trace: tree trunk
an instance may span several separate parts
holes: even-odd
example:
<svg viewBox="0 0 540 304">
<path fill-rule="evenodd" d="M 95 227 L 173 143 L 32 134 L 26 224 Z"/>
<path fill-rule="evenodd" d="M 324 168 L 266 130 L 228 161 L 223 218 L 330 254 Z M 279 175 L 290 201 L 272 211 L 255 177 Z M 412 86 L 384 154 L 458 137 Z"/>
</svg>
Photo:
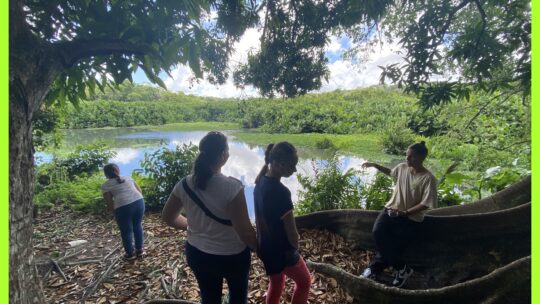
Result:
<svg viewBox="0 0 540 304">
<path fill-rule="evenodd" d="M 27 29 L 21 9 L 22 1 L 10 1 L 10 89 L 9 112 L 9 162 L 10 249 L 10 273 L 9 278 L 10 302 L 20 304 L 45 302 L 38 277 L 36 268 L 33 263 L 33 204 L 32 200 L 34 188 L 33 180 L 34 174 L 34 165 L 32 135 L 32 119 L 35 112 L 42 104 L 54 81 L 63 69 L 60 58 L 52 48 L 44 46 Z"/>
<path fill-rule="evenodd" d="M 13 86 L 11 86 L 10 95 L 9 120 L 10 124 L 9 139 L 10 143 L 9 154 L 10 161 L 9 170 L 10 186 L 9 190 L 10 202 L 10 248 L 10 269 L 9 282 L 11 303 L 45 303 L 40 286 L 40 281 L 37 277 L 37 271 L 33 262 L 33 241 L 32 234 L 33 206 L 32 202 L 33 192 L 33 148 L 31 138 L 31 123 L 27 104 L 15 97 Z"/>
</svg>

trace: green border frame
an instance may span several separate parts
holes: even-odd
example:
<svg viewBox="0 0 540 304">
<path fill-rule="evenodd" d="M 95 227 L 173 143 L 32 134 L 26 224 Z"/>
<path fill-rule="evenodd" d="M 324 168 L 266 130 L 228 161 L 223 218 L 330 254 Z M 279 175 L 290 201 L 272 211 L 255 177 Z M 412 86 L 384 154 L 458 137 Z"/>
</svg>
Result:
<svg viewBox="0 0 540 304">
<path fill-rule="evenodd" d="M 0 177 L 0 191 L 1 195 L 4 199 L 0 200 L 1 204 L 0 211 L 0 272 L 1 276 L 0 283 L 0 303 L 9 303 L 9 165 L 9 151 L 8 147 L 9 129 L 9 96 L 8 92 L 9 78 L 9 49 L 8 45 L 9 41 L 9 1 L 1 1 L 0 16 L 0 37 L 2 37 L 0 41 L 0 65 L 2 68 L 0 75 L 0 105 L 0 145 L 3 149 L 0 153 L 0 166 L 1 170 Z"/>
<path fill-rule="evenodd" d="M 2 6 L 0 10 L 0 37 L 2 37 L 0 44 L 0 64 L 2 68 L 0 75 L 0 92 L 1 96 L 0 121 L 0 144 L 2 148 L 0 166 L 1 170 L 0 177 L 0 193 L 5 203 L 1 204 L 0 213 L 0 272 L 1 276 L 0 283 L 0 303 L 9 303 L 9 167 L 9 136 L 9 96 L 8 92 L 9 78 L 9 1 L 0 1 Z M 540 171 L 540 154 L 537 146 L 540 142 L 540 64 L 538 64 L 540 48 L 540 0 L 532 0 L 532 66 L 531 119 L 532 141 L 531 145 L 532 153 L 532 172 Z M 540 245 L 540 223 L 534 219 L 540 219 L 540 208 L 532 203 L 531 234 L 532 238 L 531 243 L 532 247 L 531 286 L 538 286 L 539 264 L 535 258 L 537 252 Z M 540 186 L 535 177 L 532 177 L 532 201 L 540 199 Z M 532 303 L 540 303 L 540 289 L 531 287 L 532 297 Z"/>
<path fill-rule="evenodd" d="M 540 142 L 540 84 L 540 66 L 539 62 L 540 58 L 540 0 L 531 0 L 532 12 L 532 48 L 531 55 L 532 67 L 531 118 L 531 152 L 532 156 L 531 165 L 531 172 L 540 172 L 540 152 L 538 146 Z M 533 203 L 532 205 L 531 224 L 531 298 L 531 303 L 540 303 L 540 289 L 532 287 L 539 285 L 539 267 L 540 263 L 537 262 L 536 258 L 540 244 L 540 236 L 539 232 L 540 226 L 539 220 L 540 208 Z M 533 176 L 531 178 L 532 201 L 535 202 L 540 198 L 540 191 L 538 179 Z"/>
</svg>

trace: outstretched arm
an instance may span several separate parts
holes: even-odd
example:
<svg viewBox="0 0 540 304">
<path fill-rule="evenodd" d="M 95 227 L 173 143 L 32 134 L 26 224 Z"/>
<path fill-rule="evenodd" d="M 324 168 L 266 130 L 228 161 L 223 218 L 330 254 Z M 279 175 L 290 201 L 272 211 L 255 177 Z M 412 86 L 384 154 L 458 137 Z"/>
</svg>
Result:
<svg viewBox="0 0 540 304">
<path fill-rule="evenodd" d="M 369 162 L 365 162 L 362 164 L 362 168 L 366 168 L 373 167 L 377 169 L 379 171 L 385 174 L 386 175 L 390 176 L 391 172 L 391 169 L 388 168 L 375 163 Z"/>
<path fill-rule="evenodd" d="M 162 219 L 167 225 L 180 230 L 186 230 L 188 225 L 186 217 L 185 217 L 180 213 L 183 208 L 183 202 L 177 197 L 171 193 L 162 211 L 162 216 L 161 214 Z"/>
</svg>

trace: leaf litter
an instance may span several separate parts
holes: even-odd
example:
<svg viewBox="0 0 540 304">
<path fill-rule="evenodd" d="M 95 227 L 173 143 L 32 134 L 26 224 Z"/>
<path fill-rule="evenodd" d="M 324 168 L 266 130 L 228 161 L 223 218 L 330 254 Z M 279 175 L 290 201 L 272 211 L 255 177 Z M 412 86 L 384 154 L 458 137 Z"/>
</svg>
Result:
<svg viewBox="0 0 540 304">
<path fill-rule="evenodd" d="M 184 254 L 184 244 L 187 233 L 165 226 L 158 213 L 146 213 L 143 223 L 145 238 L 145 256 L 130 262 L 120 259 L 124 254 L 118 229 L 112 215 L 99 216 L 79 213 L 58 207 L 37 217 L 34 226 L 34 248 L 35 258 L 44 293 L 49 303 L 79 303 L 85 301 L 89 303 L 142 303 L 154 299 L 181 299 L 199 302 L 199 294 L 196 280 L 186 261 Z M 300 252 L 306 261 L 327 263 L 337 266 L 357 276 L 373 256 L 371 252 L 354 249 L 340 236 L 324 230 L 312 230 L 300 229 Z M 309 303 L 353 303 L 353 298 L 340 288 L 336 280 L 311 271 L 312 283 L 309 295 Z M 253 253 L 249 280 L 248 303 L 264 303 L 268 282 L 262 263 Z M 283 303 L 290 303 L 294 282 L 287 278 L 285 291 L 282 296 Z M 73 247 L 67 243 L 74 240 L 85 240 L 89 242 Z M 223 284 L 224 299 L 227 294 L 227 285 Z"/>
</svg>

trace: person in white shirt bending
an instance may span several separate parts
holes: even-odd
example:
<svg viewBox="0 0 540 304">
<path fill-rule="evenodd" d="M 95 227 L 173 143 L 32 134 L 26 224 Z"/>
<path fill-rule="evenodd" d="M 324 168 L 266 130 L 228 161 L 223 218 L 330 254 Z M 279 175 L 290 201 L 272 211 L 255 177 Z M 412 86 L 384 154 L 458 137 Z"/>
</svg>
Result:
<svg viewBox="0 0 540 304">
<path fill-rule="evenodd" d="M 103 196 L 107 203 L 110 210 L 114 210 L 114 214 L 121 233 L 122 242 L 125 252 L 124 259 L 128 260 L 132 260 L 143 255 L 143 231 L 142 220 L 144 215 L 145 207 L 143 196 L 140 187 L 129 177 L 120 175 L 119 167 L 115 164 L 107 164 L 104 168 L 104 174 L 108 179 L 101 187 Z M 133 237 L 135 241 L 135 249 L 133 245 Z"/>
<path fill-rule="evenodd" d="M 185 248 L 187 263 L 193 271 L 198 283 L 203 304 L 221 303 L 223 279 L 227 281 L 229 292 L 229 304 L 242 304 L 247 303 L 247 296 L 249 273 L 251 258 L 250 249 L 255 250 L 257 245 L 255 231 L 249 219 L 244 192 L 244 187 L 240 181 L 234 178 L 223 175 L 221 169 L 229 158 L 229 151 L 226 137 L 221 132 L 210 132 L 200 140 L 199 152 L 194 165 L 193 174 L 187 176 L 177 183 L 167 201 L 162 212 L 162 218 L 169 226 L 183 230 L 187 230 L 187 240 L 185 244 Z M 180 212 L 185 209 L 185 218 Z"/>
<path fill-rule="evenodd" d="M 437 180 L 430 171 L 422 165 L 428 153 L 424 140 L 423 141 L 409 146 L 406 153 L 406 162 L 399 164 L 392 169 L 370 162 L 362 163 L 363 168 L 373 167 L 394 179 L 396 183 L 392 196 L 376 219 L 373 228 L 373 236 L 377 250 L 375 258 L 360 276 L 366 278 L 373 279 L 388 266 L 392 266 L 395 271 L 392 286 L 401 288 L 413 273 L 413 269 L 405 264 L 401 256 L 403 251 L 417 235 L 421 228 L 421 224 L 428 209 L 435 208 L 437 203 Z"/>
</svg>

